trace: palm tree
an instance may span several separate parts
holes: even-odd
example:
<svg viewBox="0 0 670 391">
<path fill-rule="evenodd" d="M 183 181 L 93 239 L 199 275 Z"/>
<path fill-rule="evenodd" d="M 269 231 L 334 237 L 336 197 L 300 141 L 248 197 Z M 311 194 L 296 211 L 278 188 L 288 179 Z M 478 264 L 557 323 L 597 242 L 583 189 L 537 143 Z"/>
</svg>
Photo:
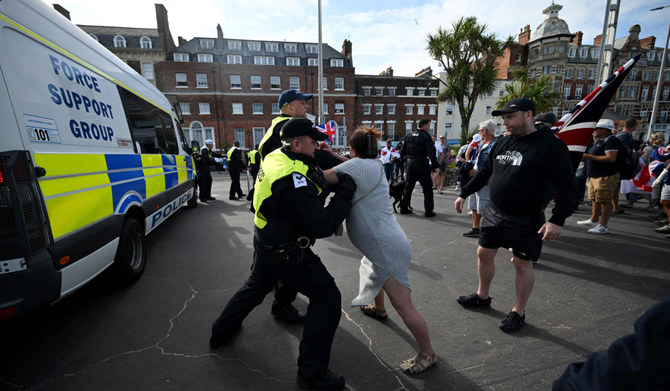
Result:
<svg viewBox="0 0 670 391">
<path fill-rule="evenodd" d="M 486 24 L 479 24 L 476 17 L 463 17 L 452 24 L 451 31 L 440 27 L 435 35 L 428 35 L 427 48 L 432 58 L 441 63 L 447 75 L 446 81 L 438 79 L 445 87 L 444 91 L 438 96 L 438 101 L 456 102 L 461 119 L 461 137 L 462 143 L 466 140 L 469 129 L 470 120 L 476 102 L 480 95 L 492 93 L 495 88 L 497 72 L 496 67 L 498 58 L 503 52 L 505 48 L 514 44 L 512 36 L 505 41 L 498 40 L 494 34 L 488 34 Z"/>
<path fill-rule="evenodd" d="M 514 73 L 514 81 L 505 86 L 506 94 L 498 99 L 495 108 L 500 109 L 504 107 L 506 103 L 515 98 L 524 97 L 532 100 L 535 104 L 537 113 L 550 112 L 557 103 L 560 96 L 560 93 L 552 89 L 552 81 L 549 75 L 543 75 L 536 79 L 530 79 L 527 68 L 521 68 Z"/>
</svg>

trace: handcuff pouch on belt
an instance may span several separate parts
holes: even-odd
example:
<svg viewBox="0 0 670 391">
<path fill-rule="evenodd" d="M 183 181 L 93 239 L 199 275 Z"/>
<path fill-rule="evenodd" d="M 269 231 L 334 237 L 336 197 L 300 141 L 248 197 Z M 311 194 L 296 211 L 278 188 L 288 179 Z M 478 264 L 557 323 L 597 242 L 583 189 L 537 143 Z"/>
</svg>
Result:
<svg viewBox="0 0 670 391">
<path fill-rule="evenodd" d="M 297 254 L 298 264 L 303 263 L 305 260 L 300 250 L 308 248 L 313 245 L 315 241 L 305 236 L 303 236 L 298 238 L 296 242 L 284 243 L 272 246 L 267 246 L 257 243 L 267 255 L 269 255 L 271 263 L 277 266 L 283 266 L 287 264 L 291 255 Z"/>
</svg>

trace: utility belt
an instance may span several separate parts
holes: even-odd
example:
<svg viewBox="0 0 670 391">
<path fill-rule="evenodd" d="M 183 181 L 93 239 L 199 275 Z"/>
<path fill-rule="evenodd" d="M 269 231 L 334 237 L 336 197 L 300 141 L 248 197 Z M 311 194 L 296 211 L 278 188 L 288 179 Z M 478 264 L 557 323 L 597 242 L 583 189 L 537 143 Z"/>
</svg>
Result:
<svg viewBox="0 0 670 391">
<path fill-rule="evenodd" d="M 296 256 L 299 264 L 308 260 L 303 256 L 302 251 L 312 246 L 316 241 L 305 236 L 300 237 L 294 242 L 288 242 L 270 246 L 263 243 L 254 236 L 254 244 L 256 249 L 260 251 L 269 258 L 271 263 L 277 266 L 283 266 L 287 264 L 292 256 Z"/>
</svg>

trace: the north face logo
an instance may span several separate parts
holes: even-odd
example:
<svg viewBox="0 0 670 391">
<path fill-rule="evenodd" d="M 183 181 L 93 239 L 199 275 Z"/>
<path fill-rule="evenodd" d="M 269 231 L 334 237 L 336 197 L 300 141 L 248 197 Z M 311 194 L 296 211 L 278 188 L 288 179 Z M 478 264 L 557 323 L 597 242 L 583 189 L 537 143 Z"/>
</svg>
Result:
<svg viewBox="0 0 670 391">
<path fill-rule="evenodd" d="M 506 151 L 505 154 L 500 155 L 496 156 L 497 162 L 501 165 L 505 165 L 520 166 L 522 162 L 523 158 L 522 154 L 517 151 Z"/>
</svg>

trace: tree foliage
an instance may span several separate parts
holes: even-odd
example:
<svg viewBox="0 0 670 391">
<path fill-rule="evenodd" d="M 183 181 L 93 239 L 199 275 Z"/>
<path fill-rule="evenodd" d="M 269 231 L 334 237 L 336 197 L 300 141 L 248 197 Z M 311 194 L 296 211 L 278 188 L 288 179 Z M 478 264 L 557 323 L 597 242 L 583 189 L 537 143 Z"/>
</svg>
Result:
<svg viewBox="0 0 670 391">
<path fill-rule="evenodd" d="M 536 108 L 536 113 L 550 112 L 557 103 L 561 93 L 552 89 L 552 81 L 549 75 L 543 75 L 536 79 L 530 78 L 528 72 L 527 68 L 521 68 L 514 73 L 514 81 L 505 86 L 506 94 L 499 98 L 495 106 L 496 109 L 500 109 L 508 102 L 512 99 L 521 97 L 525 97 L 534 101 Z"/>
<path fill-rule="evenodd" d="M 505 48 L 515 44 L 511 36 L 505 41 L 498 40 L 495 35 L 486 33 L 487 25 L 478 23 L 476 17 L 463 17 L 452 24 L 451 29 L 438 28 L 437 33 L 433 35 L 429 34 L 427 40 L 427 49 L 432 58 L 439 62 L 447 75 L 446 80 L 439 80 L 445 87 L 438 97 L 439 102 L 447 101 L 456 103 L 461 119 L 461 139 L 463 143 L 467 137 L 470 121 L 476 101 L 483 94 L 490 94 L 495 90 L 497 72 L 496 67 L 498 57 L 502 55 Z"/>
</svg>

